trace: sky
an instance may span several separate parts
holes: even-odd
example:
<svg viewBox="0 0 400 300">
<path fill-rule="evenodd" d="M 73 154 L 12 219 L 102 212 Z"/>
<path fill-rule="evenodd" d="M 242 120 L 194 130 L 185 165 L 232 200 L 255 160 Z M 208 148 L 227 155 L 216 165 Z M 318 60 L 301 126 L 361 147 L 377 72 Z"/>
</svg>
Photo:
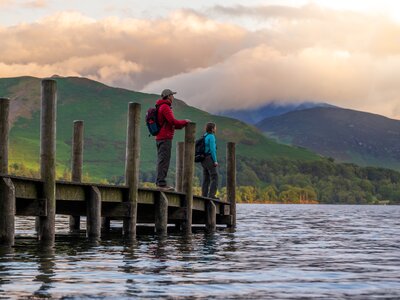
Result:
<svg viewBox="0 0 400 300">
<path fill-rule="evenodd" d="M 0 77 L 30 76 L 47 77 L 56 74 L 62 76 L 80 76 L 100 81 L 108 85 L 158 94 L 166 87 L 178 92 L 177 97 L 196 107 L 212 112 L 228 109 L 256 108 L 268 103 L 324 102 L 343 107 L 380 114 L 392 118 L 400 119 L 400 1 L 350 0 L 278 1 L 238 0 L 157 0 L 153 1 L 119 0 L 110 1 L 98 0 L 0 0 Z"/>
</svg>

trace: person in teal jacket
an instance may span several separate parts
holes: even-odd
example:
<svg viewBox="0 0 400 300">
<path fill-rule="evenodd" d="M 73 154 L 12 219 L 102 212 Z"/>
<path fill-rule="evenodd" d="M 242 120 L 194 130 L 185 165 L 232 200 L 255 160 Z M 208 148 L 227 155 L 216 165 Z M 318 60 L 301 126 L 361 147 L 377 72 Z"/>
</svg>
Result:
<svg viewBox="0 0 400 300">
<path fill-rule="evenodd" d="M 218 186 L 218 174 L 217 169 L 218 165 L 217 154 L 217 150 L 215 134 L 217 129 L 215 123 L 210 122 L 206 124 L 205 131 L 205 151 L 206 155 L 205 159 L 201 163 L 203 170 L 202 195 L 202 196 L 212 198 L 216 198 L 216 194 Z"/>
</svg>

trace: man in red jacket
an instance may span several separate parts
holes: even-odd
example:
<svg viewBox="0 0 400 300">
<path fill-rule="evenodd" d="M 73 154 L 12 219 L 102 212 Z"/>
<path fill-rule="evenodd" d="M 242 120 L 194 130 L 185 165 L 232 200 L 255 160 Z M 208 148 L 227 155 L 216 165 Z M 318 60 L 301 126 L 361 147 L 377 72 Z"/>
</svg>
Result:
<svg viewBox="0 0 400 300">
<path fill-rule="evenodd" d="M 160 131 L 156 137 L 157 151 L 158 155 L 157 166 L 157 178 L 156 183 L 159 188 L 167 190 L 174 190 L 174 188 L 167 185 L 166 180 L 170 162 L 172 145 L 172 141 L 174 134 L 175 129 L 182 129 L 191 121 L 187 119 L 185 120 L 179 120 L 175 119 L 171 106 L 174 99 L 174 95 L 177 92 L 173 92 L 168 89 L 164 89 L 161 94 L 161 99 L 157 100 L 156 105 L 158 108 L 158 121 L 161 127 Z"/>
</svg>

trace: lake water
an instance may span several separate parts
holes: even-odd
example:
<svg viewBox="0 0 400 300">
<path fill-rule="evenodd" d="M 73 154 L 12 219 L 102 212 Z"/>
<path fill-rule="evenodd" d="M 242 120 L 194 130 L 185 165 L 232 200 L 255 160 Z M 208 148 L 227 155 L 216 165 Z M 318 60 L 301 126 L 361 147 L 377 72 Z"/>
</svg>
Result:
<svg viewBox="0 0 400 300">
<path fill-rule="evenodd" d="M 164 238 L 150 235 L 140 235 L 134 244 L 125 244 L 117 233 L 107 237 L 98 244 L 91 243 L 82 236 L 74 237 L 67 234 L 67 218 L 61 216 L 54 249 L 42 248 L 33 238 L 32 219 L 18 219 L 16 245 L 11 249 L 0 248 L 0 299 L 29 299 L 44 298 L 83 299 L 87 298 L 104 299 L 144 298 L 237 299 L 400 299 L 400 206 L 338 206 L 316 205 L 238 205 L 238 224 L 236 232 L 219 231 L 212 235 L 197 233 L 189 237 L 171 234 Z"/>
</svg>

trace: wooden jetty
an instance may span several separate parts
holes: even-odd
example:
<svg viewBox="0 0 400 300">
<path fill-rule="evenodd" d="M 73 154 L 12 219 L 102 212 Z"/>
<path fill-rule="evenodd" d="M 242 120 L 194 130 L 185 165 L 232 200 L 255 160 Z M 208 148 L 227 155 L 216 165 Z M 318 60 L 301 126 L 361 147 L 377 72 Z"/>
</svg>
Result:
<svg viewBox="0 0 400 300">
<path fill-rule="evenodd" d="M 57 83 L 52 79 L 43 79 L 41 86 L 40 165 L 40 180 L 8 175 L 9 112 L 10 100 L 6 98 L 0 98 L 0 244 L 13 245 L 15 236 L 15 216 L 36 216 L 37 238 L 47 244 L 54 244 L 55 236 L 55 214 L 70 215 L 70 232 L 80 231 L 80 216 L 87 216 L 87 237 L 99 239 L 103 230 L 109 229 L 111 220 L 123 220 L 123 235 L 130 240 L 136 237 L 136 228 L 138 224 L 154 224 L 154 232 L 166 235 L 168 224 L 173 225 L 179 230 L 187 234 L 191 233 L 193 226 L 201 225 L 208 231 L 213 232 L 218 224 L 233 228 L 236 224 L 236 208 L 235 199 L 236 177 L 235 143 L 227 143 L 227 202 L 193 195 L 194 153 L 196 123 L 189 123 L 185 129 L 185 141 L 177 143 L 176 184 L 176 192 L 164 191 L 139 187 L 140 139 L 140 103 L 129 103 L 128 108 L 126 155 L 125 166 L 125 185 L 121 186 L 87 183 L 82 183 L 83 147 L 83 134 L 84 126 L 83 121 L 75 121 L 73 125 L 72 158 L 72 182 L 56 181 L 55 163 Z"/>
</svg>

